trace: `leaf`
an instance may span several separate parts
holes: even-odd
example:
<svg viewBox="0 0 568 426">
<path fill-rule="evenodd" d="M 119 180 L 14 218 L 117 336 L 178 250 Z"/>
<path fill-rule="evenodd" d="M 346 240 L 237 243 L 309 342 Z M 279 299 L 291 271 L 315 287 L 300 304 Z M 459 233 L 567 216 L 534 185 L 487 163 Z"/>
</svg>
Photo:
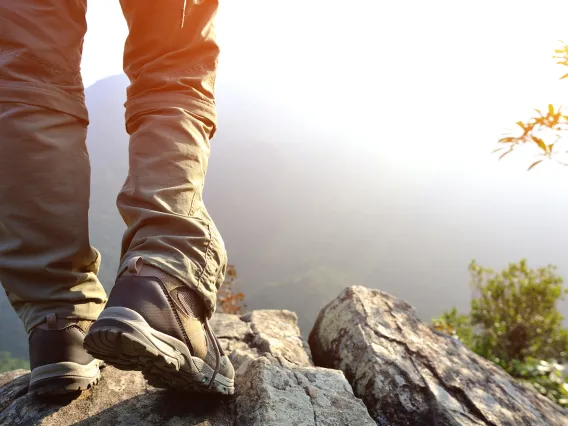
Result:
<svg viewBox="0 0 568 426">
<path fill-rule="evenodd" d="M 551 104 L 549 104 L 548 107 L 549 114 L 553 115 L 554 113 L 554 106 Z"/>
<path fill-rule="evenodd" d="M 500 156 L 498 160 L 500 160 L 508 154 L 512 152 L 512 149 L 510 149 L 510 150 L 504 153 Z"/>
<path fill-rule="evenodd" d="M 545 152 L 549 152 L 547 151 L 547 147 L 546 145 L 542 139 L 537 137 L 533 135 L 531 135 L 532 140 Z"/>
<path fill-rule="evenodd" d="M 502 143 L 507 143 L 516 142 L 517 140 L 517 138 L 513 137 L 505 137 L 503 138 L 502 138 L 497 142 Z"/>
<path fill-rule="evenodd" d="M 568 73 L 564 75 L 559 79 L 563 80 L 562 79 L 568 78 Z M 560 63 L 562 64 L 566 63 L 564 62 Z"/>
<path fill-rule="evenodd" d="M 498 148 L 492 151 L 491 154 L 494 154 L 495 153 L 503 150 L 507 148 L 505 147 L 500 147 L 502 148 Z"/>
<path fill-rule="evenodd" d="M 539 160 L 537 161 L 532 164 L 531 165 L 528 169 L 527 171 L 529 171 L 534 167 L 543 161 L 545 160 Z"/>
</svg>

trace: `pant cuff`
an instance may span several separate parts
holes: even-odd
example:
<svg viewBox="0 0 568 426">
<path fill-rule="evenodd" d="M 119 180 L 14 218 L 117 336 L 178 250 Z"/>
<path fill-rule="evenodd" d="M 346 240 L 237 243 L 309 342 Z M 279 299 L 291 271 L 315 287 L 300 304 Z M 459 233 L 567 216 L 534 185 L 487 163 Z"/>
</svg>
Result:
<svg viewBox="0 0 568 426">
<path fill-rule="evenodd" d="M 24 82 L 0 81 L 0 102 L 15 102 L 47 108 L 68 114 L 88 122 L 88 112 L 85 105 L 81 87 L 79 93 L 73 96 L 69 94 L 64 90 L 56 86 L 38 82 Z"/>
<path fill-rule="evenodd" d="M 18 315 L 24 324 L 25 329 L 29 333 L 36 326 L 45 321 L 46 314 L 55 313 L 58 318 L 64 318 L 95 321 L 104 307 L 104 303 L 96 302 L 87 302 L 73 305 L 71 304 L 46 304 L 26 303 L 21 306 L 15 307 Z"/>
<path fill-rule="evenodd" d="M 216 106 L 214 101 L 198 99 L 198 98 L 176 93 L 145 94 L 128 100 L 125 104 L 126 109 L 125 116 L 126 127 L 129 132 L 129 124 L 134 117 L 152 110 L 158 110 L 166 108 L 180 108 L 190 113 L 203 118 L 213 124 L 213 129 L 209 137 L 211 139 L 216 131 L 217 115 Z"/>
</svg>

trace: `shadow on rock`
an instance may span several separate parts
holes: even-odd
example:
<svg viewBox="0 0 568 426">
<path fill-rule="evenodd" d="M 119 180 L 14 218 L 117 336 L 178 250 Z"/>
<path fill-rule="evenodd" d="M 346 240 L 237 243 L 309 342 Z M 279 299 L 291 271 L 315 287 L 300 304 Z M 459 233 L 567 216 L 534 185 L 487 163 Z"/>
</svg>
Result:
<svg viewBox="0 0 568 426">
<path fill-rule="evenodd" d="M 80 426 L 117 424 L 134 425 L 144 424 L 151 425 L 175 424 L 194 425 L 204 425 L 211 424 L 228 425 L 233 423 L 235 408 L 235 398 L 209 394 L 187 393 L 164 390 L 156 390 L 126 400 L 75 424 Z"/>
</svg>

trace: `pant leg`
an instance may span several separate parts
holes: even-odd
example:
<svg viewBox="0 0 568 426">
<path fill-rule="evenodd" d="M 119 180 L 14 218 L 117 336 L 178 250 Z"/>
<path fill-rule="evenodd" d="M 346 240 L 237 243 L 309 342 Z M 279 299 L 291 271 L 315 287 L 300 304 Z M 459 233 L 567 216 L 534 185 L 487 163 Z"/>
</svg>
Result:
<svg viewBox="0 0 568 426">
<path fill-rule="evenodd" d="M 85 24 L 86 0 L 3 0 L 0 9 L 0 281 L 28 331 L 43 320 L 46 314 L 53 312 L 62 317 L 96 319 L 106 300 L 106 295 L 96 276 L 100 262 L 99 253 L 90 245 L 88 231 L 88 216 L 90 185 L 90 166 L 85 142 L 88 120 L 80 71 L 80 63 Z"/>
<path fill-rule="evenodd" d="M 131 82 L 127 92 L 126 113 L 126 127 L 130 137 L 130 172 L 116 203 L 127 227 L 123 240 L 120 274 L 132 257 L 139 256 L 152 265 L 182 281 L 201 295 L 211 315 L 215 309 L 216 293 L 224 278 L 227 260 L 223 241 L 203 203 L 202 196 L 210 148 L 209 141 L 216 129 L 216 112 L 214 98 L 214 84 L 219 50 L 215 40 L 213 20 L 218 6 L 218 0 L 183 1 L 121 0 L 121 4 L 129 29 L 124 55 L 124 68 Z"/>
</svg>

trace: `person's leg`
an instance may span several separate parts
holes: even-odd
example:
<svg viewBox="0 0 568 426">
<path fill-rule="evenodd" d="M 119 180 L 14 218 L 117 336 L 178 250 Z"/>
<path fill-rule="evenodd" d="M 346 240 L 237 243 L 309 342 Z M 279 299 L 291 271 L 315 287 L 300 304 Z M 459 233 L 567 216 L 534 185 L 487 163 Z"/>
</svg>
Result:
<svg viewBox="0 0 568 426">
<path fill-rule="evenodd" d="M 184 1 L 120 0 L 130 30 L 124 53 L 125 70 L 131 81 L 126 106 L 126 127 L 130 136 L 130 172 L 116 203 L 128 227 L 123 239 L 121 268 L 107 306 L 85 340 L 86 348 L 94 355 L 122 368 L 142 369 L 148 379 L 157 384 L 201 391 L 232 393 L 234 372 L 227 357 L 222 352 L 207 323 L 215 308 L 217 290 L 224 280 L 227 258 L 223 242 L 203 203 L 202 194 L 209 155 L 209 141 L 216 129 L 216 112 L 214 98 L 214 83 L 219 50 L 215 41 L 213 22 L 218 0 L 188 1 L 184 9 Z"/>
<path fill-rule="evenodd" d="M 219 50 L 214 37 L 213 19 L 217 9 L 217 0 L 189 1 L 183 15 L 183 1 L 156 2 L 148 0 L 122 0 L 121 4 L 129 27 L 129 33 L 124 52 L 124 69 L 131 81 L 126 106 L 126 127 L 130 137 L 130 172 L 116 203 L 127 227 L 122 246 L 121 272 L 134 257 L 142 257 L 145 263 L 156 267 L 187 284 L 202 296 L 210 317 L 215 308 L 217 289 L 222 281 L 226 256 L 223 242 L 202 201 L 202 194 L 210 150 L 209 141 L 216 129 L 216 111 L 214 97 L 214 84 Z"/>
<path fill-rule="evenodd" d="M 100 254 L 89 244 L 88 223 L 90 168 L 85 142 L 88 120 L 80 71 L 81 52 L 85 30 L 85 0 L 58 1 L 54 0 L 4 0 L 0 9 L 0 280 L 8 295 L 10 301 L 30 334 L 30 354 L 32 367 L 39 378 L 49 378 L 49 373 L 34 369 L 44 364 L 79 358 L 84 361 L 88 357 L 81 347 L 85 323 L 76 327 L 79 320 L 95 320 L 105 304 L 106 294 L 96 276 L 100 262 Z M 65 333 L 59 330 L 78 327 L 76 339 L 52 337 Z M 78 345 L 72 352 L 65 350 Z"/>
</svg>

